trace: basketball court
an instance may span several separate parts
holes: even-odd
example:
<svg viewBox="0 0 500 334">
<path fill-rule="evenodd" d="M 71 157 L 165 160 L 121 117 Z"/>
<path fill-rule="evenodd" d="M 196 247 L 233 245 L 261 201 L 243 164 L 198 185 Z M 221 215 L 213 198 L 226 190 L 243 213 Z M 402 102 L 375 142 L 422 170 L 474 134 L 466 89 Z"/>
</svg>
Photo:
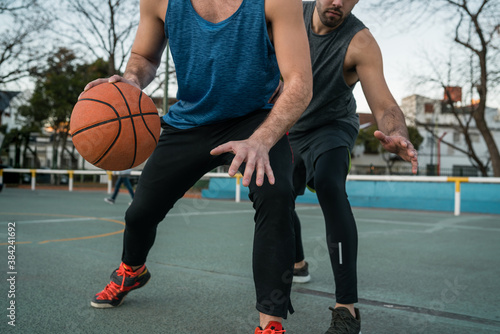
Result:
<svg viewBox="0 0 500 334">
<path fill-rule="evenodd" d="M 157 238 L 147 264 L 153 277 L 144 288 L 131 292 L 120 307 L 113 309 L 93 309 L 89 300 L 109 282 L 109 276 L 120 262 L 124 212 L 130 199 L 127 193 L 120 193 L 114 206 L 102 201 L 108 195 L 103 191 L 36 190 L 5 188 L 0 194 L 0 245 L 3 276 L 0 286 L 2 298 L 0 333 L 252 333 L 258 323 L 251 267 L 253 228 L 253 210 L 250 202 L 183 198 L 159 226 Z M 500 216 L 463 214 L 457 218 L 450 213 L 353 208 L 359 234 L 358 280 L 363 334 L 412 333 L 444 333 L 464 334 L 500 333 Z M 311 283 L 293 285 L 292 300 L 296 312 L 283 323 L 289 334 L 325 333 L 331 318 L 328 308 L 334 304 L 333 278 L 325 245 L 322 215 L 318 205 L 299 205 L 297 209 L 302 222 L 306 260 L 310 263 Z M 15 225 L 15 263 L 9 263 L 9 227 Z"/>
</svg>

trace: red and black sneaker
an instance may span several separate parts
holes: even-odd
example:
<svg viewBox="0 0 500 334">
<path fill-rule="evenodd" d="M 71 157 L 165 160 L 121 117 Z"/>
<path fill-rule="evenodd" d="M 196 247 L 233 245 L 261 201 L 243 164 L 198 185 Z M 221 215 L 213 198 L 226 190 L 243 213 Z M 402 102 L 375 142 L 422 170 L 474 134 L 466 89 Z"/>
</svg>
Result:
<svg viewBox="0 0 500 334">
<path fill-rule="evenodd" d="M 109 308 L 118 306 L 122 303 L 125 296 L 131 291 L 144 286 L 149 280 L 151 276 L 145 265 L 134 271 L 128 266 L 123 263 L 121 263 L 119 267 L 111 274 L 111 282 L 100 292 L 96 294 L 91 302 L 91 306 L 98 308 Z"/>
<path fill-rule="evenodd" d="M 272 321 L 265 327 L 267 328 L 263 329 L 260 326 L 256 328 L 254 334 L 280 334 L 285 333 L 285 331 L 282 326 L 281 322 Z"/>
</svg>

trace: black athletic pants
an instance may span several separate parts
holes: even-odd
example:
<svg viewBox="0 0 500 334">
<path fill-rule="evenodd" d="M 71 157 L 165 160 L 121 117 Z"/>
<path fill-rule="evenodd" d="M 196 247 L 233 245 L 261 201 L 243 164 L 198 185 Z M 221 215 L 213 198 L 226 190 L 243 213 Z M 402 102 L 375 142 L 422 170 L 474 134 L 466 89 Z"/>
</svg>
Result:
<svg viewBox="0 0 500 334">
<path fill-rule="evenodd" d="M 324 216 L 326 229 L 326 240 L 335 281 L 336 290 L 336 302 L 344 304 L 350 304 L 358 302 L 357 289 L 357 260 L 358 238 L 356 225 L 346 193 L 345 184 L 349 168 L 349 150 L 345 147 L 340 147 L 323 152 L 317 159 L 314 166 L 314 187 Z M 296 262 L 303 260 L 304 256 L 301 235 L 300 219 L 294 211 L 294 220 L 296 240 Z M 305 174 L 302 167 L 295 168 L 294 182 L 296 190 L 304 186 L 296 182 L 305 182 Z M 301 163 L 299 159 L 297 163 Z"/>
<path fill-rule="evenodd" d="M 209 152 L 219 145 L 230 141 L 247 139 L 264 120 L 269 111 L 260 111 L 251 115 L 215 124 L 183 130 L 175 128 L 163 123 L 163 130 L 158 145 L 148 161 L 139 180 L 134 200 L 126 213 L 126 224 L 122 260 L 127 265 L 143 265 L 155 240 L 157 226 L 165 217 L 176 201 L 206 173 L 218 166 L 230 164 L 234 155 L 211 156 Z M 253 256 L 253 269 L 258 311 L 271 315 L 286 318 L 288 311 L 293 312 L 290 300 L 290 294 L 295 245 L 292 216 L 294 209 L 294 199 L 292 179 L 292 158 L 291 149 L 285 135 L 270 151 L 270 161 L 276 180 L 275 184 L 271 185 L 266 181 L 263 186 L 257 187 L 255 183 L 255 172 L 249 187 L 250 191 L 249 196 L 256 211 Z M 239 171 L 245 171 L 243 165 Z"/>
</svg>

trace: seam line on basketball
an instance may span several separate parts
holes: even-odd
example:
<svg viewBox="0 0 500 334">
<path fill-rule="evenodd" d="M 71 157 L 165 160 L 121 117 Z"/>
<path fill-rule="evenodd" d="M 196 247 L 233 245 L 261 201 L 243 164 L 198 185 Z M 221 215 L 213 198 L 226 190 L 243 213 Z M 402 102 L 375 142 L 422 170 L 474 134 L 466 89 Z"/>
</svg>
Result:
<svg viewBox="0 0 500 334">
<path fill-rule="evenodd" d="M 82 99 L 77 102 L 79 102 L 83 100 L 87 100 L 92 101 L 103 104 L 108 106 L 112 109 L 116 116 L 118 123 L 118 132 L 113 141 L 102 155 L 95 160 L 90 162 L 91 164 L 96 165 L 104 158 L 114 145 L 116 142 L 118 138 L 121 133 L 121 126 L 122 128 L 121 122 L 120 115 L 112 105 L 103 101 L 95 99 Z M 103 123 L 106 124 L 107 122 Z M 95 127 L 96 125 L 92 126 Z"/>
<path fill-rule="evenodd" d="M 134 138 L 134 148 L 133 152 L 134 152 L 133 158 L 131 163 L 128 168 L 132 168 L 135 163 L 137 152 L 137 136 L 135 127 L 134 118 L 130 117 L 130 119 L 132 127 Z M 132 116 L 132 111 L 131 113 L 130 107 L 126 98 L 120 88 L 114 83 L 113 82 L 113 86 L 118 90 L 124 101 L 128 111 L 129 115 L 130 116 Z M 139 98 L 139 102 L 142 95 L 142 90 L 141 90 Z"/>
<path fill-rule="evenodd" d="M 158 116 L 158 113 L 152 112 L 150 113 L 143 113 L 142 115 L 138 114 L 136 114 L 129 116 L 118 117 L 114 119 L 110 120 L 103 121 L 84 128 L 78 130 L 72 134 L 73 137 L 87 130 L 106 124 L 114 122 L 131 118 L 145 116 L 154 115 Z M 95 101 L 98 102 L 100 101 Z"/>
<path fill-rule="evenodd" d="M 158 143 L 157 139 L 156 138 L 149 127 L 144 118 L 143 115 L 147 115 L 142 113 L 142 103 L 141 105 L 142 99 L 142 95 L 141 93 L 139 104 L 139 108 L 141 117 L 145 127 L 148 131 L 151 136 L 156 144 Z"/>
</svg>

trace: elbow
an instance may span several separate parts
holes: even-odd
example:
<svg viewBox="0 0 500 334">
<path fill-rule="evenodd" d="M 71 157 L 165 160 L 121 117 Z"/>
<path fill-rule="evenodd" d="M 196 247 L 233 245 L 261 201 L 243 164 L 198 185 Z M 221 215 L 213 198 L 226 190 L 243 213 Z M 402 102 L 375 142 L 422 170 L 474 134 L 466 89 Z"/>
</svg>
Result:
<svg viewBox="0 0 500 334">
<path fill-rule="evenodd" d="M 309 80 L 304 80 L 304 81 L 301 86 L 302 88 L 302 97 L 304 105 L 304 109 L 307 108 L 307 107 L 311 101 L 313 96 L 313 89 L 312 78 Z"/>
<path fill-rule="evenodd" d="M 308 106 L 312 99 L 313 95 L 313 90 L 312 79 L 311 81 L 307 86 L 305 96 L 306 107 Z"/>
<path fill-rule="evenodd" d="M 307 75 L 303 75 L 296 81 L 295 90 L 300 97 L 301 105 L 302 105 L 304 110 L 308 106 L 312 99 L 313 95 L 313 87 L 312 74 L 311 76 Z"/>
</svg>

